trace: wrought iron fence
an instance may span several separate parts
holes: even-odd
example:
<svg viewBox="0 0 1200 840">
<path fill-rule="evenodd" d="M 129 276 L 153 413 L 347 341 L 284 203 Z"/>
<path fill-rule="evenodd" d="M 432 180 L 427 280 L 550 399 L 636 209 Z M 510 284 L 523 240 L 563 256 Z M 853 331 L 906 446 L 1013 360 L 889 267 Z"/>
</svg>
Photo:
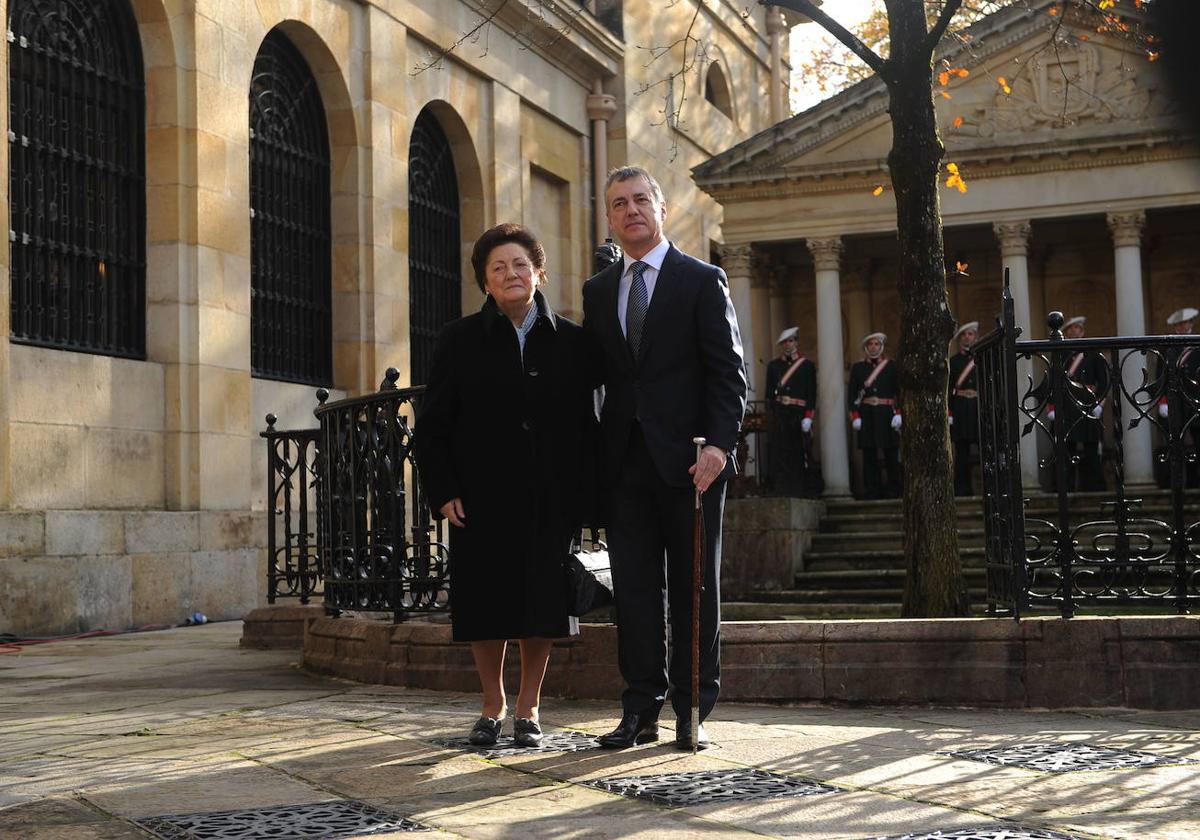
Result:
<svg viewBox="0 0 1200 840">
<path fill-rule="evenodd" d="M 448 546 L 441 521 L 433 519 L 420 491 L 411 449 L 413 422 L 423 386 L 397 390 L 398 371 L 389 367 L 379 392 L 326 404 L 318 393 L 322 404 L 315 410 L 320 426 L 318 442 L 322 477 L 318 505 L 323 523 L 322 556 L 325 608 L 334 613 L 348 610 L 391 612 L 397 623 L 410 613 L 447 611 L 449 606 Z"/>
<path fill-rule="evenodd" d="M 280 430 L 275 429 L 276 415 L 267 414 L 267 430 L 259 434 L 267 441 L 268 560 L 267 564 L 268 602 L 274 604 L 278 598 L 299 598 L 300 603 L 307 604 L 313 596 L 322 596 L 321 555 L 319 549 L 323 537 L 319 504 L 322 497 L 319 486 L 318 429 Z"/>
<path fill-rule="evenodd" d="M 1049 314 L 1050 339 L 1020 341 L 1006 279 L 1002 311 L 995 329 L 975 345 L 980 385 L 981 460 L 983 465 L 985 532 L 989 611 L 1019 614 L 1030 607 L 1054 607 L 1068 618 L 1080 607 L 1141 605 L 1172 608 L 1182 613 L 1200 604 L 1200 519 L 1196 492 L 1187 489 L 1188 467 L 1195 468 L 1200 431 L 1200 389 L 1193 361 L 1200 361 L 1200 336 L 1149 336 L 1064 339 L 1062 313 Z M 1163 441 L 1155 456 L 1169 481 L 1154 511 L 1144 504 L 1154 489 L 1135 485 L 1126 477 L 1125 460 L 1131 434 L 1145 434 L 1148 425 Z M 1038 465 L 1055 476 L 1053 512 L 1032 515 L 1021 487 L 1020 438 L 1027 435 L 1038 437 L 1045 452 Z M 1075 494 L 1074 479 L 1097 469 L 1100 436 L 1110 436 L 1113 454 L 1113 487 L 1096 494 Z M 1029 366 L 1022 383 L 1017 375 L 1018 363 Z"/>
</svg>

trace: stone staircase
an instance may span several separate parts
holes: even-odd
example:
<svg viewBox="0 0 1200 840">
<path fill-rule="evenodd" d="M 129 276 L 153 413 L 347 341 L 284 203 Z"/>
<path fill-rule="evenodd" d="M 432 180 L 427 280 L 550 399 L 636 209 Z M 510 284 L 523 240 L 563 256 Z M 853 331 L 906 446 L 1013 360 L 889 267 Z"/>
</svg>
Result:
<svg viewBox="0 0 1200 840">
<path fill-rule="evenodd" d="M 723 607 L 723 617 L 729 620 L 743 620 L 899 617 L 905 578 L 900 500 L 871 501 L 827 500 L 819 528 L 804 551 L 802 569 L 796 572 L 792 588 L 754 591 Z M 977 496 L 957 499 L 959 546 L 974 615 L 983 615 L 986 603 L 982 498 Z M 1144 500 L 1138 515 L 1169 519 L 1171 512 L 1169 492 L 1149 489 L 1136 495 Z M 1101 518 L 1101 503 L 1111 501 L 1110 493 L 1077 493 L 1070 501 L 1076 522 L 1083 516 Z M 1032 495 L 1026 509 L 1026 518 L 1055 520 L 1058 497 L 1041 493 Z M 1188 501 L 1189 522 L 1200 518 L 1200 493 L 1191 490 Z M 1031 521 L 1026 531 L 1049 539 L 1049 528 Z"/>
</svg>

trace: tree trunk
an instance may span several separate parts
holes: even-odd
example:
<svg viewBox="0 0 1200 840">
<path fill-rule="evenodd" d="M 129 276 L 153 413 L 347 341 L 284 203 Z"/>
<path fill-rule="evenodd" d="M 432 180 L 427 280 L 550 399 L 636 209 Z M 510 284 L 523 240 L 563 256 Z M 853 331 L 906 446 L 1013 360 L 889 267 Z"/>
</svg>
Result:
<svg viewBox="0 0 1200 840">
<path fill-rule="evenodd" d="M 895 194 L 900 262 L 898 289 L 902 312 L 900 380 L 903 406 L 901 450 L 904 467 L 903 518 L 906 579 L 902 611 L 903 617 L 943 617 L 965 615 L 968 607 L 958 548 L 956 507 L 952 489 L 947 402 L 948 365 L 947 350 L 956 324 L 948 306 L 938 178 L 944 147 L 938 133 L 933 99 L 931 52 L 922 48 L 926 39 L 925 4 L 911 0 L 887 0 L 892 51 L 887 63 L 893 142 L 888 161 Z"/>
</svg>

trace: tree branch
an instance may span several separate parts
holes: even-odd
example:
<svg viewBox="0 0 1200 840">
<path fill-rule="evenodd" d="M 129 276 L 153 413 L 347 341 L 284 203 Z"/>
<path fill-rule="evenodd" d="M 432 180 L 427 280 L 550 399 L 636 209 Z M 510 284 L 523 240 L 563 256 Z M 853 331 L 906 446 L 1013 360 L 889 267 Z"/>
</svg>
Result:
<svg viewBox="0 0 1200 840">
<path fill-rule="evenodd" d="M 775 5 L 787 8 L 806 16 L 825 29 L 850 50 L 873 70 L 886 80 L 886 61 L 867 46 L 855 35 L 827 14 L 823 12 L 809 0 L 759 0 L 760 5 Z M 950 0 L 956 4 L 962 0 Z"/>
<path fill-rule="evenodd" d="M 949 25 L 953 17 L 958 11 L 962 4 L 962 0 L 945 0 L 940 16 L 928 33 L 922 47 L 922 53 L 932 56 Z"/>
</svg>

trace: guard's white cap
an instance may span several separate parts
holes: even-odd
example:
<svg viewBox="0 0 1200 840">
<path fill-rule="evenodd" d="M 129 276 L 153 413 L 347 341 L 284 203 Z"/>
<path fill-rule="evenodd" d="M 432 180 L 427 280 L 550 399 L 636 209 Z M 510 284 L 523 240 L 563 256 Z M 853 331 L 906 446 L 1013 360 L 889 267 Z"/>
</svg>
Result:
<svg viewBox="0 0 1200 840">
<path fill-rule="evenodd" d="M 969 330 L 978 332 L 979 328 L 979 321 L 971 321 L 960 326 L 955 333 L 952 340 L 956 339 L 964 332 Z"/>
<path fill-rule="evenodd" d="M 1184 307 L 1172 313 L 1167 320 L 1168 325 L 1173 326 L 1183 322 L 1192 321 L 1196 319 L 1200 315 L 1200 311 L 1195 308 L 1189 307 Z"/>
<path fill-rule="evenodd" d="M 780 333 L 777 343 L 781 343 L 788 339 L 795 338 L 798 334 L 798 328 L 793 326 L 785 329 Z"/>
<path fill-rule="evenodd" d="M 1085 326 L 1087 320 L 1086 316 L 1073 316 L 1064 323 L 1062 328 L 1064 331 L 1071 326 L 1076 325 Z"/>
<path fill-rule="evenodd" d="M 877 339 L 882 343 L 886 344 L 887 337 L 885 333 L 881 332 L 874 332 L 864 336 L 860 344 L 864 346 L 873 339 Z"/>
</svg>

